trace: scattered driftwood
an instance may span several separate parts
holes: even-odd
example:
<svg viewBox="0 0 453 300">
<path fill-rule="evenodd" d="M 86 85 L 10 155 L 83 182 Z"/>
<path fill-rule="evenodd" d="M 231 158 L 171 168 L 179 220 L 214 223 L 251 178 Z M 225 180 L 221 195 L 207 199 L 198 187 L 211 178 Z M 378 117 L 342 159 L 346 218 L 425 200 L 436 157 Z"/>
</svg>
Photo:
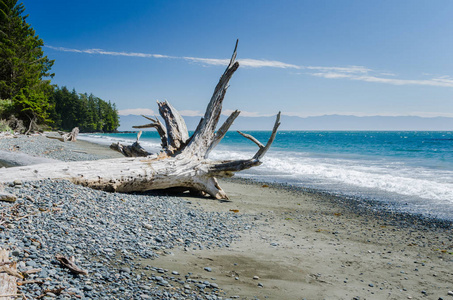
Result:
<svg viewBox="0 0 453 300">
<path fill-rule="evenodd" d="M 131 145 L 126 146 L 122 144 L 118 143 L 111 143 L 110 148 L 123 154 L 124 156 L 129 157 L 145 157 L 151 155 L 151 153 L 147 152 L 139 143 L 139 139 L 142 133 L 142 131 L 140 131 L 137 135 L 137 140 Z"/>
<path fill-rule="evenodd" d="M 175 108 L 167 102 L 158 102 L 159 112 L 165 123 L 161 123 L 157 118 L 147 118 L 153 123 L 141 126 L 156 128 L 161 138 L 162 149 L 160 153 L 143 157 L 129 157 L 94 161 L 74 162 L 66 162 L 11 168 L 4 170 L 0 170 L 0 182 L 9 182 L 15 179 L 28 180 L 38 180 L 46 178 L 57 179 L 67 179 L 77 184 L 107 191 L 132 192 L 174 188 L 210 196 L 219 199 L 228 199 L 227 195 L 219 185 L 216 178 L 232 176 L 236 172 L 263 164 L 261 160 L 270 147 L 276 135 L 280 122 L 280 113 L 278 113 L 271 136 L 265 146 L 250 136 L 246 137 L 258 145 L 259 149 L 253 157 L 240 160 L 225 160 L 213 161 L 208 159 L 210 153 L 222 139 L 240 112 L 235 110 L 216 132 L 222 109 L 223 102 L 231 77 L 240 65 L 236 60 L 237 43 L 229 64 L 220 79 L 215 89 L 204 116 L 200 121 L 196 130 L 190 137 L 184 120 Z"/>
<path fill-rule="evenodd" d="M 88 275 L 88 272 L 78 267 L 75 263 L 74 257 L 71 257 L 71 259 L 69 259 L 60 254 L 57 254 L 55 257 L 60 263 L 71 271 L 76 274 L 87 275 Z"/>
<path fill-rule="evenodd" d="M 18 273 L 16 267 L 16 263 L 11 263 L 9 260 L 9 251 L 0 248 L 0 299 L 14 299 L 17 295 L 17 284 L 16 282 L 17 278 L 23 278 L 21 274 Z"/>
</svg>

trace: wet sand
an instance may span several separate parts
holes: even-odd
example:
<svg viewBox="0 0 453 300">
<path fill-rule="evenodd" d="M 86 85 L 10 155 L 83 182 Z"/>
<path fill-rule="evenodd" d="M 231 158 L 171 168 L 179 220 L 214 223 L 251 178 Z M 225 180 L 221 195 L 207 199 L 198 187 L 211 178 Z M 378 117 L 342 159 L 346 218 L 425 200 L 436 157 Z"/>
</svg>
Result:
<svg viewBox="0 0 453 300">
<path fill-rule="evenodd" d="M 230 197 L 229 202 L 195 198 L 187 198 L 195 207 L 208 210 L 251 215 L 256 226 L 243 233 L 241 240 L 232 244 L 229 248 L 196 250 L 190 249 L 174 249 L 173 254 L 164 256 L 152 261 L 143 261 L 142 264 L 177 271 L 181 274 L 194 273 L 191 277 L 209 281 L 213 277 L 229 296 L 236 295 L 241 299 L 267 298 L 274 299 L 445 299 L 453 288 L 453 230 L 447 223 L 438 223 L 411 216 L 378 211 L 372 206 L 362 206 L 352 200 L 343 199 L 319 193 L 275 187 L 254 183 L 246 183 L 242 180 L 227 180 L 220 183 Z M 205 271 L 204 267 L 210 267 L 212 272 Z"/>
</svg>

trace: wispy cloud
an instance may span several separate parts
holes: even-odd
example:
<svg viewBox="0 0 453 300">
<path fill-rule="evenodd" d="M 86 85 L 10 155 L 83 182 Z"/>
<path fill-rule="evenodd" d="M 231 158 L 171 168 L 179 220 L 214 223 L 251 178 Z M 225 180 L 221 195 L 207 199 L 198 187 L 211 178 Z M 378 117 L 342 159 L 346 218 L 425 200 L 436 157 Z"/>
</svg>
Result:
<svg viewBox="0 0 453 300">
<path fill-rule="evenodd" d="M 84 50 L 60 47 L 48 46 L 44 46 L 57 51 L 87 54 L 107 55 L 114 56 L 136 57 L 143 58 L 154 58 L 177 59 L 208 65 L 216 65 L 225 66 L 229 64 L 229 59 L 198 58 L 196 57 L 182 56 L 184 57 L 173 56 L 157 54 L 143 53 L 133 52 L 122 52 L 108 51 L 100 49 L 84 49 Z M 242 66 L 254 68 L 268 67 L 279 68 L 291 68 L 300 69 L 301 67 L 296 65 L 288 64 L 283 62 L 277 61 L 264 60 L 248 59 L 238 59 L 239 62 Z"/>
<path fill-rule="evenodd" d="M 271 60 L 245 59 L 239 59 L 240 64 L 245 67 L 256 68 L 268 67 L 272 68 L 289 69 L 306 70 L 303 72 L 297 72 L 297 74 L 307 74 L 313 76 L 329 79 L 343 79 L 375 83 L 398 85 L 414 85 L 425 86 L 448 87 L 453 87 L 453 78 L 446 76 L 439 76 L 428 79 L 402 79 L 396 78 L 396 75 L 390 72 L 379 72 L 363 66 L 356 66 L 356 65 L 341 67 L 333 66 L 306 66 L 291 64 L 283 62 Z M 205 65 L 225 66 L 229 63 L 229 59 L 202 58 L 185 56 L 173 56 L 158 54 L 131 52 L 124 52 L 108 51 L 100 49 L 86 49 L 84 50 L 60 47 L 46 46 L 45 47 L 58 51 L 87 54 L 146 58 L 169 59 L 177 59 Z"/>
<path fill-rule="evenodd" d="M 311 73 L 310 75 L 329 79 L 333 79 L 344 78 L 352 80 L 368 82 L 381 83 L 395 85 L 411 85 L 428 86 L 449 87 L 453 87 L 453 79 L 447 76 L 445 76 L 428 79 L 419 80 L 415 79 L 407 79 L 389 78 L 377 76 L 370 74 L 356 74 L 352 73 L 332 72 L 318 72 L 316 73 Z"/>
</svg>

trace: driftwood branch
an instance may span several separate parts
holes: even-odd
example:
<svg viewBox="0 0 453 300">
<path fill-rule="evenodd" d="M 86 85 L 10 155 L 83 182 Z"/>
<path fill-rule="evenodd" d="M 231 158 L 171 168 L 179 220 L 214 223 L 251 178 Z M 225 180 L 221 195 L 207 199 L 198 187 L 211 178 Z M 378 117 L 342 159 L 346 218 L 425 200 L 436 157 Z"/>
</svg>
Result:
<svg viewBox="0 0 453 300">
<path fill-rule="evenodd" d="M 60 254 L 56 254 L 58 255 L 55 255 L 56 259 L 65 267 L 69 269 L 71 271 L 76 274 L 84 275 L 88 275 L 88 273 L 87 271 L 80 268 L 75 264 L 73 256 L 72 259 L 69 259 Z"/>
<path fill-rule="evenodd" d="M 151 121 L 152 121 L 152 123 L 144 125 L 133 126 L 133 128 L 141 129 L 144 128 L 155 128 L 157 131 L 161 139 L 161 146 L 163 149 L 167 148 L 168 144 L 167 137 L 167 133 L 166 129 L 157 117 L 153 118 L 148 117 L 144 115 L 141 116 L 143 117 Z"/>
<path fill-rule="evenodd" d="M 263 157 L 270 147 L 274 140 L 276 136 L 278 128 L 280 125 L 280 117 L 281 113 L 280 111 L 277 115 L 275 123 L 270 137 L 266 145 L 267 146 L 265 146 L 254 137 L 252 135 L 243 133 L 241 131 L 237 131 L 239 134 L 255 143 L 259 148 L 258 152 L 254 155 L 253 159 L 259 159 Z"/>
<path fill-rule="evenodd" d="M 266 153 L 269 149 L 275 139 L 277 132 L 278 128 L 280 125 L 281 124 L 280 121 L 281 112 L 280 111 L 277 115 L 275 123 L 272 131 L 271 136 L 268 141 L 265 147 L 264 148 L 260 148 L 253 158 L 256 159 L 261 159 Z"/>
<path fill-rule="evenodd" d="M 260 149 L 265 147 L 264 146 L 261 142 L 260 142 L 254 137 L 251 135 L 240 132 L 242 131 L 237 131 L 239 134 L 255 143 Z"/>
<path fill-rule="evenodd" d="M 221 77 L 215 89 L 207 108 L 204 116 L 197 129 L 194 133 L 186 149 L 187 152 L 200 157 L 206 158 L 214 138 L 214 132 L 220 117 L 223 102 L 229 81 L 234 73 L 239 67 L 239 63 L 235 61 L 237 54 L 237 48 L 238 42 L 237 40 L 231 60 L 227 68 Z"/>
<path fill-rule="evenodd" d="M 207 151 L 206 152 L 205 157 L 206 159 L 212 149 L 214 149 L 223 138 L 228 131 L 231 126 L 236 118 L 239 116 L 240 112 L 239 110 L 235 110 L 227 119 L 224 123 L 219 129 L 216 133 Z"/>
<path fill-rule="evenodd" d="M 276 136 L 277 130 L 280 123 L 280 113 L 278 114 L 269 141 L 264 145 L 251 135 L 241 134 L 259 146 L 259 150 L 251 159 L 212 161 L 208 159 L 209 154 L 219 143 L 223 139 L 240 112 L 237 110 L 232 113 L 216 132 L 216 129 L 221 115 L 223 102 L 231 78 L 240 65 L 236 60 L 237 52 L 237 41 L 234 52 L 228 65 L 215 88 L 204 115 L 193 134 L 189 137 L 185 121 L 177 110 L 168 101 L 158 102 L 159 112 L 164 122 L 160 122 L 158 118 L 144 117 L 152 122 L 146 125 L 136 126 L 136 128 L 155 128 L 161 137 L 162 145 L 162 150 L 159 154 L 151 155 L 138 144 L 140 133 L 135 143 L 130 146 L 115 144 L 111 147 L 130 157 L 115 159 L 80 162 L 64 162 L 56 164 L 46 164 L 5 169 L 0 169 L 0 183 L 20 179 L 24 181 L 48 178 L 69 180 L 77 184 L 107 191 L 134 192 L 162 189 L 175 189 L 189 191 L 193 193 L 208 195 L 217 199 L 228 199 L 227 195 L 217 182 L 218 177 L 232 176 L 236 172 L 263 164 L 261 159 L 269 149 Z"/>
</svg>

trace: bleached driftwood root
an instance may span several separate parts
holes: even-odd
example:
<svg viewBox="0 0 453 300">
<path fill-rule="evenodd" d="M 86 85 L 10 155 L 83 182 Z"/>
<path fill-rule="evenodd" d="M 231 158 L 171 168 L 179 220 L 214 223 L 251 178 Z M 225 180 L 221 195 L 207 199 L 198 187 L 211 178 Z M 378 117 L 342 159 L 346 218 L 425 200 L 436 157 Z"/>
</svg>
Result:
<svg viewBox="0 0 453 300">
<path fill-rule="evenodd" d="M 60 131 L 57 133 L 61 136 L 47 135 L 46 136 L 47 138 L 60 140 L 60 141 L 64 142 L 68 141 L 75 142 L 79 133 L 79 129 L 78 127 L 74 127 L 71 132 L 66 132 Z"/>
<path fill-rule="evenodd" d="M 74 127 L 70 133 L 65 133 L 61 134 L 64 142 L 68 141 L 75 142 L 79 133 L 79 129 L 80 128 L 76 127 L 75 128 Z"/>
<path fill-rule="evenodd" d="M 162 151 L 158 154 L 143 157 L 125 158 L 79 162 L 64 162 L 56 164 L 46 164 L 12 168 L 0 170 L 0 182 L 8 182 L 15 179 L 28 180 L 37 180 L 46 178 L 65 179 L 88 187 L 110 191 L 128 192 L 175 188 L 206 194 L 218 199 L 228 199 L 227 195 L 219 185 L 217 177 L 228 177 L 239 171 L 260 165 L 262 158 L 268 150 L 275 138 L 280 122 L 280 113 L 278 113 L 270 139 L 265 146 L 249 135 L 244 135 L 259 146 L 257 153 L 251 158 L 240 160 L 232 160 L 212 161 L 207 158 L 212 150 L 222 139 L 240 112 L 235 110 L 219 129 L 215 130 L 218 124 L 222 109 L 222 105 L 228 85 L 230 79 L 240 65 L 236 60 L 237 43 L 229 64 L 217 85 L 204 115 L 194 133 L 189 137 L 186 125 L 183 119 L 176 109 L 167 102 L 158 102 L 159 112 L 164 121 L 165 126 L 156 118 L 145 117 L 153 123 L 137 127 L 140 128 L 156 128 L 161 138 L 162 146 Z"/>
</svg>

